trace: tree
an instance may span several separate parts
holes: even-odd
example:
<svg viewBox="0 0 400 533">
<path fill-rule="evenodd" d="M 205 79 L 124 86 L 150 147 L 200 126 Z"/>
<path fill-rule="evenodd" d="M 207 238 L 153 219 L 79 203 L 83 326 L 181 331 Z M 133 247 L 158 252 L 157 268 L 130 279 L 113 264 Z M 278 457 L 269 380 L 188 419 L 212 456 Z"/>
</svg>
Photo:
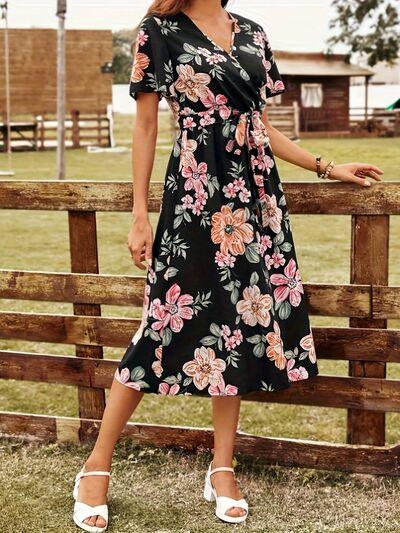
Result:
<svg viewBox="0 0 400 533">
<path fill-rule="evenodd" d="M 113 60 L 114 82 L 116 84 L 125 84 L 129 82 L 130 73 L 132 68 L 133 57 L 132 52 L 132 48 L 137 34 L 137 30 L 122 30 L 113 33 Z"/>
<path fill-rule="evenodd" d="M 336 16 L 330 23 L 329 27 L 337 32 L 328 39 L 329 52 L 334 44 L 341 43 L 348 46 L 349 50 L 348 61 L 353 54 L 366 56 L 368 65 L 372 67 L 383 60 L 392 65 L 399 56 L 400 48 L 400 27 L 399 0 L 332 0 L 332 4 L 336 11 Z"/>
</svg>

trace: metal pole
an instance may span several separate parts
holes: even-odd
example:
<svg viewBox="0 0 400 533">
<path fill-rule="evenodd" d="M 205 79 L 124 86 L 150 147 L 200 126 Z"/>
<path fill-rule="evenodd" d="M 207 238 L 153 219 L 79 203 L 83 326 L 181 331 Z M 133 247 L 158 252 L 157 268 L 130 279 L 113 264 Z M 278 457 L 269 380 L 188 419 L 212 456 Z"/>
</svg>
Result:
<svg viewBox="0 0 400 533">
<path fill-rule="evenodd" d="M 58 29 L 57 36 L 57 179 L 63 180 L 66 176 L 65 153 L 65 109 L 66 101 L 65 88 L 66 84 L 65 51 L 65 21 L 67 6 L 66 0 L 58 0 L 57 5 Z"/>
<path fill-rule="evenodd" d="M 6 103 L 6 115 L 7 137 L 7 147 L 8 171 L 0 173 L 3 175 L 14 175 L 14 172 L 12 170 L 12 158 L 11 135 L 11 130 L 10 117 L 11 113 L 10 108 L 10 79 L 9 56 L 9 46 L 8 23 L 8 2 L 4 2 L 0 5 L 1 11 L 1 18 L 5 20 L 4 40 L 5 62 L 5 81 Z"/>
</svg>

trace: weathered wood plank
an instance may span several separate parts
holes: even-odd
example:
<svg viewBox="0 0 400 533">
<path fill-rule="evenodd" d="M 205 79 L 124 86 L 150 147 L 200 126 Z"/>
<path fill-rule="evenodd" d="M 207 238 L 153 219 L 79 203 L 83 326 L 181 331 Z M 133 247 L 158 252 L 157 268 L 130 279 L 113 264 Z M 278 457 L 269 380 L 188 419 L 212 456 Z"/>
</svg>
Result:
<svg viewBox="0 0 400 533">
<path fill-rule="evenodd" d="M 258 436 L 239 431 L 236 433 L 235 450 L 245 456 L 257 457 L 272 465 L 314 468 L 319 469 L 396 476 L 400 475 L 400 445 L 383 447 L 354 445 L 299 439 L 284 439 Z M 76 442 L 78 430 L 83 421 L 72 417 L 54 417 L 43 415 L 33 415 L 18 413 L 8 413 L 0 412 L 0 435 L 5 437 L 54 442 Z M 183 426 L 170 426 L 133 423 L 129 422 L 123 431 L 122 438 L 130 439 L 136 443 L 147 445 L 178 448 L 193 452 L 202 449 L 211 450 L 213 445 L 213 430 L 206 428 L 194 428 Z M 97 436 L 101 420 L 87 420 L 84 425 L 87 429 L 87 440 L 94 440 Z"/>
<path fill-rule="evenodd" d="M 57 180 L 0 180 L 0 208 L 11 209 L 67 210 L 84 211 L 117 211 L 130 212 L 132 208 L 132 182 L 104 182 L 69 180 L 61 182 Z M 364 188 L 354 184 L 331 181 L 327 183 L 303 182 L 284 183 L 285 194 L 290 212 L 294 214 L 361 214 L 365 215 L 400 214 L 400 182 L 373 183 L 370 188 Z M 149 189 L 149 211 L 159 211 L 164 185 L 162 181 L 151 181 Z"/>
<path fill-rule="evenodd" d="M 141 307 L 145 282 L 145 276 L 134 276 L 95 274 L 66 273 L 0 270 L 0 298 L 18 299 L 42 301 L 65 302 L 93 304 L 130 305 Z M 357 288 L 354 293 L 360 298 Z M 361 316 L 361 311 L 357 316 Z"/>
<path fill-rule="evenodd" d="M 43 272 L 0 269 L 0 298 L 97 304 L 122 305 L 132 305 L 141 307 L 145 280 L 145 276 L 133 276 Z M 327 316 L 344 316 L 369 317 L 371 313 L 370 296 L 370 285 L 342 285 L 303 283 L 309 310 L 311 314 Z"/>
<path fill-rule="evenodd" d="M 244 400 L 320 406 L 339 408 L 370 409 L 374 411 L 383 411 L 400 412 L 400 381 L 375 378 L 357 378 L 319 375 L 311 379 L 292 383 L 290 388 L 276 392 L 266 391 L 254 392 L 243 396 Z M 37 354 L 31 353 L 0 351 L 0 378 L 63 384 L 99 388 L 110 388 L 115 370 L 118 361 L 66 356 Z"/>
<path fill-rule="evenodd" d="M 389 272 L 389 216 L 387 215 L 372 216 L 356 215 L 352 217 L 352 230 L 351 234 L 352 244 L 350 281 L 356 283 L 369 283 L 375 285 L 387 285 Z M 385 417 L 384 413 L 369 412 L 349 409 L 347 419 L 347 437 L 350 444 L 385 445 Z M 368 361 L 364 357 L 357 361 L 350 361 L 349 366 L 349 375 L 357 377 L 380 378 L 386 378 L 386 362 Z M 364 318 L 350 318 L 349 325 L 354 328 L 387 328 L 387 321 L 383 319 Z"/>
<path fill-rule="evenodd" d="M 400 287 L 391 287 L 375 285 L 376 286 L 372 286 L 372 308 L 373 318 L 378 319 L 400 318 Z"/>
<path fill-rule="evenodd" d="M 64 344 L 74 344 L 92 346 L 100 346 L 123 347 L 128 345 L 134 332 L 140 324 L 140 319 L 113 318 L 89 316 L 58 315 L 11 312 L 0 312 L 0 338 L 17 339 L 42 342 L 52 342 Z"/>
<path fill-rule="evenodd" d="M 63 344 L 78 344 L 92 346 L 106 346 L 120 348 L 126 348 L 140 323 L 140 319 L 41 314 L 14 312 L 0 312 L 0 338 L 16 339 L 39 342 L 51 342 Z M 387 329 L 352 328 L 340 327 L 336 328 L 312 327 L 318 357 L 329 359 L 382 361 L 389 362 L 400 362 L 400 330 L 394 329 Z"/>
</svg>

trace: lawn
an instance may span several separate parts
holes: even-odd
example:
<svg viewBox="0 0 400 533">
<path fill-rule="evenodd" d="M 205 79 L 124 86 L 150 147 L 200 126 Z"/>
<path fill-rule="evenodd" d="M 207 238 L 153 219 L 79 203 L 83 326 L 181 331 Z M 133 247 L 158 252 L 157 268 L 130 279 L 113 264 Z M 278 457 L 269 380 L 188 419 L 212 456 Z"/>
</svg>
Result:
<svg viewBox="0 0 400 533">
<path fill-rule="evenodd" d="M 396 480 L 362 478 L 340 474 L 246 464 L 250 467 L 239 471 L 245 490 L 254 504 L 254 514 L 245 531 L 362 532 L 394 531 L 399 520 L 399 486 Z M 112 531 L 186 532 L 219 531 L 210 512 L 204 520 L 206 507 L 200 498 L 199 488 L 208 455 L 190 456 L 158 450 L 143 450 L 121 443 L 116 458 L 115 497 L 111 514 L 115 526 Z M 84 448 L 49 446 L 40 448 L 3 442 L 1 447 L 5 466 L 0 473 L 0 531 L 55 531 L 61 529 L 68 532 L 68 515 L 64 507 L 72 502 L 65 491 L 72 476 L 86 452 Z M 70 270 L 67 213 L 2 210 L 0 214 L 1 253 L 0 268 L 63 272 Z M 291 221 L 302 278 L 306 282 L 349 283 L 350 221 L 348 216 L 292 215 Z M 262 435 L 346 442 L 346 410 L 243 402 L 240 423 L 241 430 Z M 0 380 L 0 406 L 4 410 L 71 416 L 78 415 L 76 390 L 72 387 L 35 383 Z M 400 180 L 400 143 L 398 139 L 309 139 L 300 142 L 307 149 L 340 162 L 355 160 L 372 162 L 385 170 L 384 180 Z M 210 401 L 193 397 L 161 398 L 147 394 L 132 417 L 133 421 L 170 424 L 194 425 L 208 428 L 211 424 Z M 131 215 L 118 213 L 99 213 L 98 222 L 100 272 L 106 274 L 143 274 L 132 263 L 125 243 Z M 130 153 L 90 154 L 82 149 L 67 151 L 67 179 L 114 180 L 131 180 Z M 55 175 L 55 151 L 37 153 L 27 152 L 14 155 L 15 179 L 53 179 Z M 71 304 L 0 300 L 0 310 L 12 311 L 73 313 Z M 162 114 L 153 179 L 162 180 L 171 145 L 166 115 Z M 400 286 L 400 217 L 391 217 L 390 284 Z M 1 340 L 0 348 L 69 355 L 74 355 L 74 346 Z M 277 160 L 282 181 L 317 181 L 314 174 Z M 117 116 L 116 135 L 118 144 L 129 148 L 132 123 L 131 116 Z M 391 413 L 387 417 L 387 443 L 400 442 L 400 415 Z M 102 305 L 102 316 L 140 317 L 140 309 Z M 320 360 L 322 374 L 347 375 L 347 363 Z M 311 316 L 312 326 L 347 326 L 348 319 Z M 106 348 L 105 358 L 119 359 L 124 351 Z M 391 363 L 388 367 L 388 377 L 400 379 L 399 367 Z M 40 500 L 40 495 L 49 482 L 48 501 Z M 5 156 L 0 154 L 0 169 L 6 165 Z M 400 321 L 389 321 L 389 327 L 400 327 Z M 36 508 L 33 516 L 24 508 Z M 369 509 L 371 498 L 374 502 L 374 510 Z M 157 502 L 152 495 L 162 495 Z M 157 505 L 156 514 L 150 505 Z M 152 223 L 158 222 L 154 213 Z M 341 512 L 335 512 L 336 504 Z"/>
</svg>

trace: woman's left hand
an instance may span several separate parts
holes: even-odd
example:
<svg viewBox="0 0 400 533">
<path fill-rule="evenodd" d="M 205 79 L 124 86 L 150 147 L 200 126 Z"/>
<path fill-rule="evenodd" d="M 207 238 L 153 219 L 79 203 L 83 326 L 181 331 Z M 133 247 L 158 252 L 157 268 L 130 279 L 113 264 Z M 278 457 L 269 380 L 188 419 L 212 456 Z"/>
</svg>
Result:
<svg viewBox="0 0 400 533">
<path fill-rule="evenodd" d="M 370 186 L 370 182 L 365 178 L 369 177 L 377 181 L 381 181 L 381 176 L 384 172 L 376 166 L 364 163 L 350 163 L 334 165 L 329 175 L 329 179 L 337 180 L 345 182 L 353 182 L 365 186 Z"/>
</svg>

